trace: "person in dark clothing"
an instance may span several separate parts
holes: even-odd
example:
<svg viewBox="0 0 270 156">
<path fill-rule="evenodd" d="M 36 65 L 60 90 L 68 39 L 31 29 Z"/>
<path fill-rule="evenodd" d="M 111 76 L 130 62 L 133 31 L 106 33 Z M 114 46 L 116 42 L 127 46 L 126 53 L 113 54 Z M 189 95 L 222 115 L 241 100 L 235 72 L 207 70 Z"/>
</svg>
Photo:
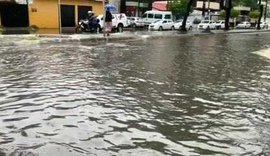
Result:
<svg viewBox="0 0 270 156">
<path fill-rule="evenodd" d="M 112 29 L 112 20 L 113 16 L 108 8 L 107 10 L 106 8 L 105 21 L 105 32 L 107 35 L 108 36 L 109 36 Z"/>
<path fill-rule="evenodd" d="M 94 25 L 93 21 L 95 20 L 95 17 L 93 12 L 92 11 L 88 11 L 88 14 L 87 19 L 89 23 L 88 24 L 89 29 L 91 29 Z"/>
</svg>

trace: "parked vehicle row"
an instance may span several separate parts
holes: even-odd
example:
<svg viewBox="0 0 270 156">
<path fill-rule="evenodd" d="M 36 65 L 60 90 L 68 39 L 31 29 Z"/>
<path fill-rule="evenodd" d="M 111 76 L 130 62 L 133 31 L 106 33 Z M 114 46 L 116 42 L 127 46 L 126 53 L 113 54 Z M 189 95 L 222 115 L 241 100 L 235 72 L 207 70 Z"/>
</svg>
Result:
<svg viewBox="0 0 270 156">
<path fill-rule="evenodd" d="M 149 30 L 160 30 L 158 31 L 165 30 L 179 30 L 182 26 L 182 24 L 183 20 L 178 20 L 174 22 L 171 20 L 156 20 L 155 22 L 151 23 L 148 27 Z M 208 30 L 219 29 L 224 29 L 225 27 L 225 21 L 223 20 L 216 21 L 210 20 L 202 20 L 201 23 L 198 24 L 197 27 L 198 30 L 205 30 L 210 29 Z M 246 21 L 240 23 L 235 27 L 238 29 L 247 29 L 251 28 L 251 23 Z M 186 25 L 186 29 L 189 30 L 193 29 L 193 24 L 188 20 L 187 19 Z M 268 24 L 265 22 L 261 22 L 260 26 L 262 30 L 263 29 L 268 29 Z M 257 25 L 256 26 L 257 28 Z"/>
<path fill-rule="evenodd" d="M 122 32 L 124 27 L 131 27 L 135 28 L 140 27 L 145 27 L 149 29 L 150 30 L 179 30 L 182 26 L 183 20 L 177 20 L 173 23 L 171 12 L 167 11 L 146 11 L 143 15 L 142 17 L 127 17 L 126 14 L 122 13 L 116 14 L 112 14 L 113 16 L 112 23 L 113 29 L 119 31 L 117 32 Z M 83 31 L 98 32 L 102 31 L 103 27 L 103 15 L 95 16 L 92 21 L 91 21 L 87 19 L 83 20 L 80 20 L 76 29 Z M 225 27 L 225 21 L 223 20 L 216 21 L 212 20 L 203 20 L 196 26 L 198 30 L 217 29 L 224 29 Z M 251 28 L 251 23 L 246 21 L 240 23 L 235 27 L 238 29 L 246 29 Z M 190 30 L 194 28 L 194 26 L 191 21 L 187 20 L 186 23 L 186 30 Z M 265 22 L 261 22 L 260 25 L 262 29 L 268 29 L 268 24 Z"/>
</svg>

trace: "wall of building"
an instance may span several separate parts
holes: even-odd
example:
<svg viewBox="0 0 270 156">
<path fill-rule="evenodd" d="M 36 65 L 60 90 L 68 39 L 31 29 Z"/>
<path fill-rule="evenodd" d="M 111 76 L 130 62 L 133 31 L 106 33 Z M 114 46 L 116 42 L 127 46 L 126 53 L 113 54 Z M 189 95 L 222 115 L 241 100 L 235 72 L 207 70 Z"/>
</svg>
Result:
<svg viewBox="0 0 270 156">
<path fill-rule="evenodd" d="M 29 26 L 34 25 L 40 28 L 58 28 L 59 23 L 58 22 L 58 5 L 57 0 L 34 0 L 33 3 L 34 4 L 30 4 L 28 10 L 29 8 Z"/>
<path fill-rule="evenodd" d="M 32 4 L 29 5 L 29 26 L 34 25 L 38 27 L 39 28 L 58 28 L 59 26 L 58 13 L 58 0 L 34 0 Z M 77 18 L 78 11 L 77 8 L 78 5 L 83 6 L 92 6 L 93 11 L 98 15 L 98 14 L 102 14 L 103 12 L 102 2 L 100 1 L 79 0 L 73 1 L 75 0 L 61 0 L 61 4 L 66 5 L 74 5 L 75 7 L 75 21 L 78 21 Z"/>
</svg>

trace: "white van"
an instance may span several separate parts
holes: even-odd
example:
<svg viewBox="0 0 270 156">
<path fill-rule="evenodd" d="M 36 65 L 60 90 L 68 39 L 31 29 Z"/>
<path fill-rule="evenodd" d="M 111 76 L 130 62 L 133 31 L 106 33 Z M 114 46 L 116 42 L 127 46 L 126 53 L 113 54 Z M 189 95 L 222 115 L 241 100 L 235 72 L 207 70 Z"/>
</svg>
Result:
<svg viewBox="0 0 270 156">
<path fill-rule="evenodd" d="M 146 11 L 142 16 L 142 20 L 146 26 L 147 25 L 148 25 L 158 20 L 172 20 L 172 12 L 168 11 L 156 11 L 152 10 L 150 11 Z"/>
</svg>

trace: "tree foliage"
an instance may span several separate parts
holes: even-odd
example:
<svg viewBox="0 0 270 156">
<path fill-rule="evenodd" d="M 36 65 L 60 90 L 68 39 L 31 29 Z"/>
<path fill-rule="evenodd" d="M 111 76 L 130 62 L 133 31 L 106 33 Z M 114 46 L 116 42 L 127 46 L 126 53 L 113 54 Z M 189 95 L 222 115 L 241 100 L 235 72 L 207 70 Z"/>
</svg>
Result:
<svg viewBox="0 0 270 156">
<path fill-rule="evenodd" d="M 251 11 L 249 14 L 249 17 L 252 18 L 258 18 L 260 14 L 261 13 L 257 10 L 253 10 L 255 11 Z"/>
<path fill-rule="evenodd" d="M 238 17 L 240 13 L 239 10 L 231 9 L 231 17 L 234 18 Z"/>
<path fill-rule="evenodd" d="M 241 5 L 249 7 L 253 10 L 257 9 L 258 7 L 258 3 L 257 5 L 258 0 L 240 0 L 239 3 L 239 5 Z"/>
<path fill-rule="evenodd" d="M 238 10 L 232 9 L 231 8 L 230 18 L 235 18 L 239 16 L 240 12 Z M 225 10 L 221 10 L 220 12 L 220 16 L 224 19 L 226 16 L 226 11 Z"/>
<path fill-rule="evenodd" d="M 187 9 L 188 1 L 189 0 L 173 0 L 169 2 L 168 5 L 169 10 L 173 12 L 171 13 L 175 16 L 179 17 L 183 17 L 185 14 Z"/>
</svg>

